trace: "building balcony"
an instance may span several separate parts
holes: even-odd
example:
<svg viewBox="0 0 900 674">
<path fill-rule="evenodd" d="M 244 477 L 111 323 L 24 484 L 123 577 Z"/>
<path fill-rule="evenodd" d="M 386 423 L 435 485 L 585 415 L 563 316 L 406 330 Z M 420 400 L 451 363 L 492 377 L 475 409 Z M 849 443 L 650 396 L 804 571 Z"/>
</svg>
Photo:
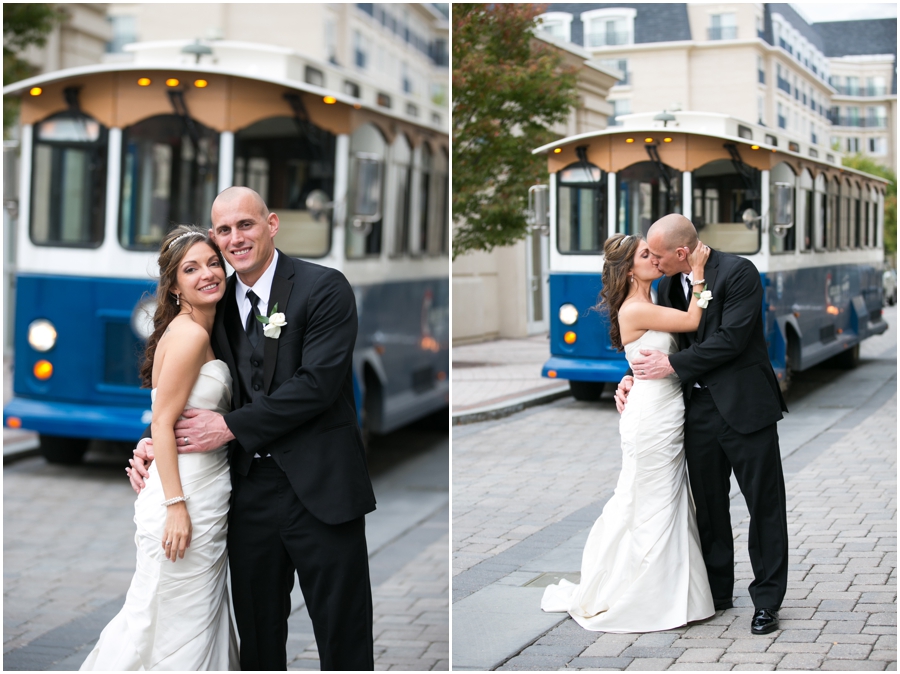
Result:
<svg viewBox="0 0 900 674">
<path fill-rule="evenodd" d="M 882 97 L 887 95 L 887 88 L 883 86 L 879 87 L 872 86 L 870 87 L 863 87 L 859 86 L 849 87 L 841 85 L 843 86 L 835 86 L 838 95 L 861 97 Z"/>
<path fill-rule="evenodd" d="M 843 116 L 832 116 L 831 120 L 833 126 L 859 128 L 874 128 L 879 129 L 887 127 L 887 117 L 865 117 Z"/>
<path fill-rule="evenodd" d="M 632 34 L 627 31 L 607 31 L 599 33 L 590 33 L 586 34 L 584 39 L 586 47 L 597 47 L 612 46 L 632 44 L 633 42 Z"/>
<path fill-rule="evenodd" d="M 737 26 L 727 26 L 725 27 L 712 27 L 708 28 L 708 40 L 724 40 L 737 39 Z"/>
</svg>

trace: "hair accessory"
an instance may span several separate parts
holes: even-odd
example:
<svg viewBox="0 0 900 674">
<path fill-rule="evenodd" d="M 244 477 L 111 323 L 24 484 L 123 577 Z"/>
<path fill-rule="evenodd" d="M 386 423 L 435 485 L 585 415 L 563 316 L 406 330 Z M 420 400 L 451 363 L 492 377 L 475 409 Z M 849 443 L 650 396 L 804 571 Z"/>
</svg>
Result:
<svg viewBox="0 0 900 674">
<path fill-rule="evenodd" d="M 625 235 L 622 239 L 620 239 L 618 244 L 617 247 L 620 247 L 625 241 L 625 240 L 630 238 L 631 237 L 630 233 L 629 235 Z"/>
<path fill-rule="evenodd" d="M 172 240 L 166 248 L 167 251 L 175 242 L 181 239 L 186 237 L 199 235 L 202 236 L 204 235 L 200 232 L 187 232 L 178 236 Z"/>
</svg>

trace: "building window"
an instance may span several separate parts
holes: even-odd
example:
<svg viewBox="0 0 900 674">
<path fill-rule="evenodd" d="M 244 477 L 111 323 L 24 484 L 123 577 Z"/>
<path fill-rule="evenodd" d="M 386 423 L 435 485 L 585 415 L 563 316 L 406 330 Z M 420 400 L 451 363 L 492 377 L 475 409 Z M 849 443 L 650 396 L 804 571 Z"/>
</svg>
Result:
<svg viewBox="0 0 900 674">
<path fill-rule="evenodd" d="M 858 153 L 860 150 L 860 142 L 858 137 L 847 137 L 847 153 Z"/>
<path fill-rule="evenodd" d="M 411 103 L 407 103 L 406 110 L 408 115 L 412 117 L 418 117 L 419 113 L 418 108 L 415 104 Z"/>
<path fill-rule="evenodd" d="M 887 92 L 885 81 L 886 82 L 885 78 L 880 76 L 868 77 L 867 80 L 865 95 L 870 96 L 885 96 Z"/>
<path fill-rule="evenodd" d="M 846 121 L 844 125 L 857 127 L 861 125 L 860 120 L 860 112 L 858 107 L 852 106 L 847 108 L 847 116 Z"/>
<path fill-rule="evenodd" d="M 627 86 L 631 84 L 630 79 L 630 74 L 628 70 L 628 59 L 605 59 L 600 61 L 601 66 L 610 70 L 616 71 L 617 70 L 622 73 L 622 77 L 615 86 Z"/>
<path fill-rule="evenodd" d="M 764 63 L 762 57 L 758 55 L 757 59 L 758 71 L 758 80 L 760 84 L 765 84 L 765 76 Z"/>
<path fill-rule="evenodd" d="M 571 42 L 571 23 L 573 19 L 573 15 L 565 12 L 549 12 L 538 16 L 539 22 L 538 29 L 542 32 L 560 40 Z"/>
<path fill-rule="evenodd" d="M 314 86 L 323 87 L 325 86 L 325 78 L 324 74 L 321 70 L 308 65 L 305 68 L 305 82 Z"/>
<path fill-rule="evenodd" d="M 887 155 L 887 147 L 886 138 L 882 137 L 873 137 L 868 139 L 868 152 L 873 155 L 882 156 Z"/>
<path fill-rule="evenodd" d="M 137 41 L 136 25 L 136 17 L 128 15 L 120 16 L 108 16 L 107 19 L 111 25 L 112 31 L 112 40 L 106 46 L 107 53 L 121 53 L 125 44 L 133 43 Z"/>
<path fill-rule="evenodd" d="M 391 100 L 390 96 L 384 93 L 379 92 L 376 99 L 377 105 L 386 108 L 391 108 Z"/>
<path fill-rule="evenodd" d="M 367 52 L 364 40 L 360 32 L 358 31 L 354 31 L 354 40 L 355 62 L 356 66 L 361 69 L 365 69 L 367 65 Z"/>
<path fill-rule="evenodd" d="M 765 143 L 773 147 L 778 147 L 778 140 L 776 136 L 770 134 L 766 134 L 765 139 Z"/>
<path fill-rule="evenodd" d="M 710 16 L 710 26 L 708 30 L 708 38 L 711 40 L 728 40 L 737 38 L 736 15 L 732 13 L 716 14 Z"/>
<path fill-rule="evenodd" d="M 865 126 L 872 128 L 885 128 L 887 125 L 887 115 L 885 106 L 874 106 L 870 107 L 867 107 L 866 112 L 867 114 Z"/>
<path fill-rule="evenodd" d="M 779 63 L 777 66 L 777 84 L 778 88 L 790 95 L 791 91 L 790 81 L 787 78 L 787 72 Z"/>
<path fill-rule="evenodd" d="M 842 93 L 852 96 L 860 96 L 859 82 L 859 78 L 855 76 L 846 76 L 846 85 L 845 89 Z"/>
<path fill-rule="evenodd" d="M 637 10 L 626 8 L 604 9 L 592 10 L 582 13 L 580 17 L 584 26 L 584 47 L 599 47 L 632 44 L 634 43 L 634 20 Z"/>
<path fill-rule="evenodd" d="M 758 100 L 758 123 L 761 125 L 765 125 L 765 98 L 759 95 Z"/>
<path fill-rule="evenodd" d="M 781 103 L 778 103 L 777 106 L 778 124 L 779 128 L 786 129 L 787 127 L 787 120 L 784 109 Z"/>
<path fill-rule="evenodd" d="M 621 120 L 617 119 L 622 115 L 626 115 L 631 113 L 631 99 L 620 99 L 612 101 L 614 109 L 613 116 L 608 121 L 609 126 L 621 125 Z"/>
<path fill-rule="evenodd" d="M 413 94 L 413 85 L 406 62 L 401 62 L 401 83 L 403 92 L 407 94 Z"/>
</svg>

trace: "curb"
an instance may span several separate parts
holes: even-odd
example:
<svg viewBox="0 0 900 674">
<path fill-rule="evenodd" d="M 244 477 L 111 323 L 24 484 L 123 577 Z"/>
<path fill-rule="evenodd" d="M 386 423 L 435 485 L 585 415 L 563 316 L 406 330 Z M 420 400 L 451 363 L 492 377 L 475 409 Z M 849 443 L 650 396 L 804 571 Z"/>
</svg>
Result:
<svg viewBox="0 0 900 674">
<path fill-rule="evenodd" d="M 484 407 L 479 409 L 467 411 L 452 415 L 452 422 L 453 426 L 498 419 L 509 416 L 530 407 L 549 403 L 564 397 L 571 396 L 571 390 L 567 388 L 547 393 L 540 393 Z"/>
<path fill-rule="evenodd" d="M 4 443 L 3 452 L 3 465 L 6 466 L 21 460 L 34 457 L 41 455 L 38 438 L 26 438 L 10 443 Z"/>
</svg>

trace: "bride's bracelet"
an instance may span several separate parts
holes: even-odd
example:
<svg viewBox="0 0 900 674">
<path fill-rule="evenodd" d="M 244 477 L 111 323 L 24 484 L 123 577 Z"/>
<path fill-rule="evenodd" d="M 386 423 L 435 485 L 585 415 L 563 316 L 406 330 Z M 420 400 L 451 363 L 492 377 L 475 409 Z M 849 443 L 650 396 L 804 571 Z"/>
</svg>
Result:
<svg viewBox="0 0 900 674">
<path fill-rule="evenodd" d="M 705 283 L 705 279 L 702 279 L 691 282 L 692 287 L 693 286 L 703 284 Z"/>
<path fill-rule="evenodd" d="M 185 502 L 189 500 L 189 496 L 178 496 L 164 501 L 161 505 L 165 507 L 181 502 Z"/>
</svg>

